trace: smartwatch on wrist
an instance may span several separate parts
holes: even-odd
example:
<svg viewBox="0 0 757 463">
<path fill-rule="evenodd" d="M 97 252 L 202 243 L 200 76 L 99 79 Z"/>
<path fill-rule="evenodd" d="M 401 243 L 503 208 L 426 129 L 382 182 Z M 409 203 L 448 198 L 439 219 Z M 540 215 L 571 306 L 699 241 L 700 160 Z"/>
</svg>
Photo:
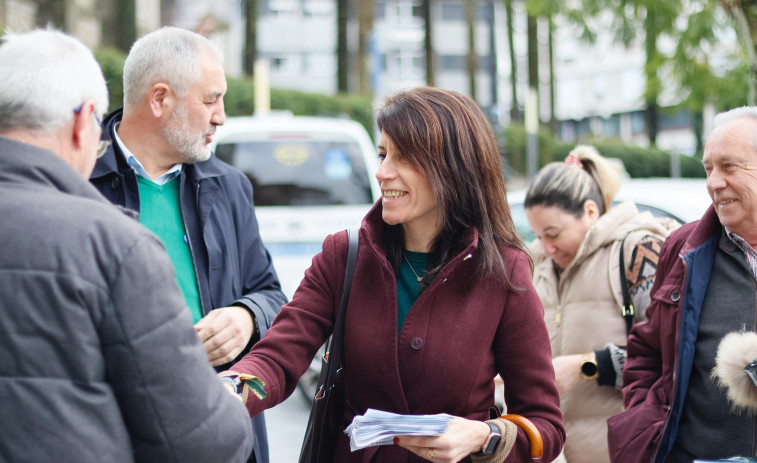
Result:
<svg viewBox="0 0 757 463">
<path fill-rule="evenodd" d="M 598 379 L 599 373 L 597 362 L 594 353 L 591 353 L 584 356 L 581 361 L 580 373 L 583 378 L 588 381 Z"/>
<path fill-rule="evenodd" d="M 494 424 L 490 422 L 484 422 L 491 428 L 490 433 L 484 443 L 480 452 L 476 452 L 475 455 L 479 456 L 484 455 L 489 455 L 493 453 L 497 447 L 500 441 L 501 437 L 500 431 L 498 427 Z"/>
</svg>

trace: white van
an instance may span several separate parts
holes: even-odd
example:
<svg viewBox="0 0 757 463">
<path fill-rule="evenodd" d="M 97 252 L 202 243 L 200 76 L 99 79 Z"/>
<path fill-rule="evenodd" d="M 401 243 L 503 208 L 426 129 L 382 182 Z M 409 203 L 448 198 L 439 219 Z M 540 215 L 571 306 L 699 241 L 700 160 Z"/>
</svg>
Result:
<svg viewBox="0 0 757 463">
<path fill-rule="evenodd" d="M 227 118 L 226 124 L 217 128 L 214 150 L 217 157 L 239 169 L 247 176 L 253 186 L 254 201 L 262 239 L 271 255 L 285 294 L 291 299 L 314 255 L 320 252 L 325 235 L 351 227 L 357 227 L 372 205 L 380 196 L 380 190 L 374 176 L 379 164 L 375 145 L 362 125 L 352 120 L 334 118 L 294 116 L 290 114 L 273 114 L 268 116 Z"/>
</svg>

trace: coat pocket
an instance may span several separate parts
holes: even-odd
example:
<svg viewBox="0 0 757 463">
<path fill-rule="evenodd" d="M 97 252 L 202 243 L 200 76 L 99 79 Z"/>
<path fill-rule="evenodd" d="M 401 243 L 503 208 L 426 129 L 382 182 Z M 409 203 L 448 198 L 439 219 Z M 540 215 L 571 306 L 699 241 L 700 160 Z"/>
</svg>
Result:
<svg viewBox="0 0 757 463">
<path fill-rule="evenodd" d="M 664 406 L 658 395 L 659 387 L 653 387 L 648 393 L 645 401 L 607 419 L 608 431 L 608 446 L 612 463 L 646 463 L 650 462 L 660 441 L 668 407 Z"/>
</svg>

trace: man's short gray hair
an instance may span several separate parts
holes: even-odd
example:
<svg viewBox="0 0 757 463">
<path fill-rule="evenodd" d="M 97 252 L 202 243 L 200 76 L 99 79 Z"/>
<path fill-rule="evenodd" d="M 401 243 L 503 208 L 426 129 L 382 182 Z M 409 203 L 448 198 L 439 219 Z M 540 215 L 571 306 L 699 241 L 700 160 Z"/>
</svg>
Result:
<svg viewBox="0 0 757 463">
<path fill-rule="evenodd" d="M 0 123 L 0 132 L 17 129 L 27 130 L 42 133 L 53 132 L 62 127 L 73 118 L 74 110 L 87 100 L 94 100 L 96 113 L 101 116 L 108 110 L 108 91 L 101 69 L 92 52 L 78 40 L 54 29 L 39 29 L 29 32 L 16 34 L 10 33 L 6 34 L 0 47 Z"/>
<path fill-rule="evenodd" d="M 713 122 L 715 128 L 724 123 L 738 119 L 750 119 L 757 123 L 757 106 L 744 106 L 728 110 L 730 111 L 723 112 L 716 115 Z M 757 131 L 756 129 L 752 143 L 757 151 Z"/>
<path fill-rule="evenodd" d="M 134 108 L 156 83 L 163 82 L 170 86 L 180 99 L 187 94 L 190 87 L 199 81 L 201 76 L 200 57 L 202 52 L 208 52 L 222 64 L 222 55 L 219 47 L 205 37 L 190 31 L 174 27 L 164 27 L 142 37 L 133 44 L 124 64 L 123 80 L 124 88 L 124 106 Z"/>
</svg>

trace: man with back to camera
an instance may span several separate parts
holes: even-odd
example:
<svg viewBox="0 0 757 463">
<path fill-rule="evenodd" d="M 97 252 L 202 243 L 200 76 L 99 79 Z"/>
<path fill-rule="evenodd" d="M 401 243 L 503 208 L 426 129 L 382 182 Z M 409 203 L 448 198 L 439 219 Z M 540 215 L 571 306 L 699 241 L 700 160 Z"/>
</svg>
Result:
<svg viewBox="0 0 757 463">
<path fill-rule="evenodd" d="M 111 202 L 139 212 L 141 222 L 161 238 L 175 267 L 178 281 L 192 314 L 196 329 L 206 348 L 209 360 L 220 370 L 247 352 L 254 342 L 262 337 L 286 301 L 270 258 L 261 240 L 253 205 L 251 184 L 242 173 L 212 156 L 209 147 L 216 127 L 225 123 L 223 99 L 227 87 L 219 49 L 205 37 L 179 28 L 166 27 L 145 35 L 134 43 L 124 65 L 124 108 L 108 115 L 103 124 L 103 138 L 113 145 L 97 163 L 90 180 Z M 254 455 L 258 463 L 268 463 L 268 447 L 263 414 L 252 418 L 255 437 Z"/>
<path fill-rule="evenodd" d="M 157 237 L 112 205 L 87 182 L 98 153 L 104 150 L 99 122 L 108 104 L 106 84 L 93 54 L 77 40 L 54 30 L 40 30 L 18 35 L 8 34 L 0 50 L 0 300 L 0 461 L 45 461 L 53 458 L 74 462 L 244 462 L 253 449 L 247 409 L 219 382 L 193 327 L 169 259 Z"/>
<path fill-rule="evenodd" d="M 714 204 L 700 220 L 684 226 L 670 236 L 663 246 L 647 322 L 635 325 L 628 340 L 628 358 L 624 372 L 624 400 L 627 410 L 608 420 L 610 452 L 614 462 L 690 462 L 696 459 L 719 459 L 737 456 L 755 456 L 757 437 L 757 388 L 743 368 L 757 358 L 756 310 L 757 304 L 757 140 L 757 107 L 743 107 L 720 114 L 715 118 L 715 127 L 705 146 L 703 162 L 707 177 L 707 188 Z"/>
</svg>

